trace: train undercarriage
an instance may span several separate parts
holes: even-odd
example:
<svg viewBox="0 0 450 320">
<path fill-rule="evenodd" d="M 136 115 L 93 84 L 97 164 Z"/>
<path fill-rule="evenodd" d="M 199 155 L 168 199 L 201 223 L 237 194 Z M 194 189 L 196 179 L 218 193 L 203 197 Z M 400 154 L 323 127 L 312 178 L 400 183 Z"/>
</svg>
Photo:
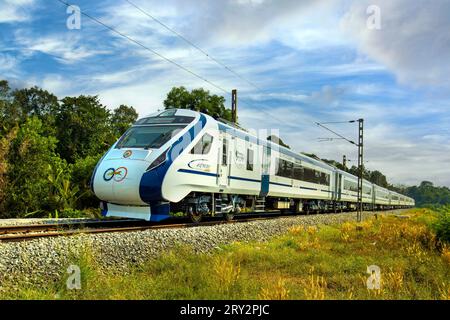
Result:
<svg viewBox="0 0 450 320">
<path fill-rule="evenodd" d="M 216 193 L 192 193 L 178 203 L 171 203 L 171 212 L 187 216 L 194 222 L 198 223 L 206 216 L 211 216 L 222 217 L 229 222 L 237 215 L 248 213 L 266 213 L 273 212 L 301 214 L 339 213 L 346 212 L 353 212 L 357 211 L 357 202 L 334 201 L 328 200 L 302 199 L 265 197 Z M 370 203 L 363 203 L 363 211 L 377 211 L 406 208 L 405 206 L 377 205 Z"/>
</svg>

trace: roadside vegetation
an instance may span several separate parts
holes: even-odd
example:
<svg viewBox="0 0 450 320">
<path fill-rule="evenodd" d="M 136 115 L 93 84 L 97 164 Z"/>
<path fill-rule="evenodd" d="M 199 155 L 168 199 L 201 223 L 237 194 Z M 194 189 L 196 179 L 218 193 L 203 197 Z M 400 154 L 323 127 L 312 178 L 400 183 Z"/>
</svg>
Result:
<svg viewBox="0 0 450 320">
<path fill-rule="evenodd" d="M 13 299 L 315 299 L 450 299 L 450 264 L 449 227 L 450 208 L 438 212 L 427 209 L 413 209 L 399 216 L 378 216 L 361 223 L 347 223 L 333 226 L 305 227 L 295 227 L 285 234 L 265 243 L 233 243 L 222 247 L 209 254 L 194 254 L 189 247 L 181 246 L 142 265 L 132 267 L 129 274 L 111 274 L 97 269 L 94 254 L 88 250 L 77 262 L 81 268 L 81 290 L 66 290 L 66 278 L 58 283 L 38 288 L 22 286 L 16 291 L 3 289 L 4 298 Z M 380 288 L 371 290 L 367 289 L 367 266 L 378 265 L 381 273 Z"/>
</svg>

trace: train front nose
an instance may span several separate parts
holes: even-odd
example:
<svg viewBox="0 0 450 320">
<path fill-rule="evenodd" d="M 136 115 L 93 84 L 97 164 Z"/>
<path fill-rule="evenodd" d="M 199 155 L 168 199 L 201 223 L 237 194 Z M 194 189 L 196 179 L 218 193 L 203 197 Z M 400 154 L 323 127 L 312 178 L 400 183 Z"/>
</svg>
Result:
<svg viewBox="0 0 450 320">
<path fill-rule="evenodd" d="M 139 189 L 140 181 L 149 164 L 148 162 L 142 159 L 118 159 L 114 155 L 105 158 L 99 165 L 95 173 L 93 184 L 93 190 L 97 197 L 104 201 L 118 204 L 131 205 L 147 205 L 142 200 L 140 196 Z"/>
</svg>

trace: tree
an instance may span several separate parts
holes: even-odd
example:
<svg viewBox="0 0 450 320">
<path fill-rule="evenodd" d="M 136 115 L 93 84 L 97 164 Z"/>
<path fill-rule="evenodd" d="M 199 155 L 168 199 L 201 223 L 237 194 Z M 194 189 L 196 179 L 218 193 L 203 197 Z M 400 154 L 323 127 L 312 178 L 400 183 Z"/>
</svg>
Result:
<svg viewBox="0 0 450 320">
<path fill-rule="evenodd" d="M 15 139 L 17 135 L 18 127 L 14 127 L 5 137 L 0 137 L 0 216 L 2 216 L 2 211 L 3 213 L 6 206 L 6 202 L 8 198 L 9 182 L 8 172 L 10 165 L 8 160 L 8 156 L 10 152 L 11 142 Z"/>
<path fill-rule="evenodd" d="M 379 186 L 386 188 L 390 187 L 389 186 L 386 176 L 381 173 L 380 171 L 376 170 L 369 173 L 369 181 L 378 185 Z"/>
<path fill-rule="evenodd" d="M 0 83 L 0 137 L 11 129 L 13 122 L 11 119 L 11 94 L 9 85 L 6 80 L 1 80 Z"/>
<path fill-rule="evenodd" d="M 12 94 L 13 98 L 12 106 L 15 111 L 16 117 L 15 121 L 21 123 L 25 121 L 27 117 L 36 116 L 43 122 L 44 134 L 51 135 L 55 135 L 55 117 L 58 107 L 58 98 L 54 95 L 47 91 L 39 88 L 35 86 L 36 87 L 15 90 Z"/>
<path fill-rule="evenodd" d="M 284 143 L 282 139 L 275 135 L 271 135 L 267 137 L 267 140 L 282 146 L 287 148 L 290 149 L 290 146 Z"/>
<path fill-rule="evenodd" d="M 95 156 L 100 153 L 105 152 L 115 139 L 114 134 L 111 130 L 110 121 L 110 112 L 99 101 L 97 96 L 81 96 L 77 97 L 67 97 L 63 99 L 56 116 L 58 145 L 57 148 L 62 158 L 70 163 L 74 163 L 77 158 L 84 158 L 89 155 Z"/>
<path fill-rule="evenodd" d="M 135 109 L 131 107 L 125 105 L 121 105 L 113 111 L 111 118 L 111 122 L 112 130 L 116 138 L 118 138 L 138 119 L 138 115 Z"/>
<path fill-rule="evenodd" d="M 406 188 L 405 194 L 415 199 L 417 206 L 442 205 L 446 205 L 450 204 L 450 189 L 447 187 L 438 187 L 434 186 L 432 182 L 428 181 L 423 181 L 419 186 L 415 186 Z"/>
<path fill-rule="evenodd" d="M 39 88 L 35 86 L 36 87 L 15 90 L 12 94 L 14 99 L 14 103 L 17 103 L 22 110 L 25 115 L 30 116 L 36 116 L 41 119 L 46 116 L 54 114 L 57 109 L 58 103 L 58 98 L 54 95 L 45 90 Z"/>
<path fill-rule="evenodd" d="M 19 127 L 16 138 L 11 143 L 10 151 L 8 155 L 8 176 L 9 184 L 7 192 L 6 211 L 10 214 L 14 214 L 22 216 L 30 212 L 52 209 L 49 202 L 51 194 L 51 186 L 48 180 L 48 176 L 56 169 L 66 170 L 67 166 L 65 161 L 61 160 L 55 152 L 57 141 L 55 137 L 47 137 L 42 135 L 44 130 L 41 121 L 36 117 L 30 117 Z"/>
<path fill-rule="evenodd" d="M 165 109 L 175 108 L 195 110 L 209 115 L 215 118 L 221 118 L 232 122 L 232 117 L 231 110 L 224 107 L 225 98 L 217 95 L 211 95 L 209 91 L 202 89 L 204 88 L 195 89 L 189 92 L 185 87 L 181 86 L 182 87 L 175 87 L 168 93 L 164 103 Z"/>
<path fill-rule="evenodd" d="M 77 206 L 79 209 L 97 207 L 99 206 L 99 202 L 98 198 L 94 195 L 90 188 L 90 181 L 95 167 L 103 154 L 99 154 L 95 156 L 88 156 L 85 158 L 79 158 L 71 167 L 71 183 L 79 189 L 80 193 L 80 197 L 78 200 Z"/>
</svg>

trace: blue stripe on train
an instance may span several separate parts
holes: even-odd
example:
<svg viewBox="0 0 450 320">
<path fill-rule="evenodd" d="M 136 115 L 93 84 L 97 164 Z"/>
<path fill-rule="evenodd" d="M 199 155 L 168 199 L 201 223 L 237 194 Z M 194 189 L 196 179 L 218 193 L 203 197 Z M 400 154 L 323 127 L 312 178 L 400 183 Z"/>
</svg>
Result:
<svg viewBox="0 0 450 320">
<path fill-rule="evenodd" d="M 147 172 L 145 172 L 141 179 L 139 189 L 140 196 L 143 201 L 151 205 L 152 209 L 152 214 L 159 215 L 159 214 L 164 215 L 168 214 L 168 210 L 166 206 L 161 206 L 157 203 L 164 201 L 161 189 L 164 178 L 168 170 L 174 161 L 191 143 L 206 125 L 206 117 L 202 114 L 201 114 L 198 122 L 196 123 L 170 147 L 167 153 L 166 161 L 156 168 Z"/>
</svg>

